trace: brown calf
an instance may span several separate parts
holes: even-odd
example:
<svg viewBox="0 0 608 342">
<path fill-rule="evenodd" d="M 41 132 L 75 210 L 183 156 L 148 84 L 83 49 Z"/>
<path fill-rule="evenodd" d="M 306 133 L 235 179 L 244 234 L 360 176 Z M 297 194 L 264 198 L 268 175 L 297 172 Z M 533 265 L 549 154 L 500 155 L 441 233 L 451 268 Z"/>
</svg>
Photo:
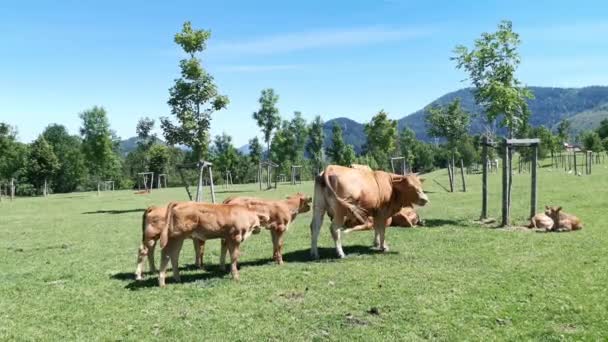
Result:
<svg viewBox="0 0 608 342">
<path fill-rule="evenodd" d="M 172 262 L 173 276 L 176 281 L 180 281 L 178 265 L 179 253 L 183 244 L 183 240 L 188 237 L 193 237 L 204 241 L 210 239 L 223 239 L 225 248 L 222 248 L 222 260 L 225 259 L 225 249 L 227 248 L 230 252 L 232 264 L 231 271 L 233 278 L 238 280 L 239 276 L 237 266 L 240 244 L 246 239 L 257 229 L 268 222 L 268 214 L 249 206 L 226 204 L 213 204 L 189 202 L 181 202 L 179 203 L 171 203 L 167 206 L 166 223 L 161 232 L 160 242 L 163 249 L 161 255 L 161 262 L 159 274 L 159 286 L 165 286 L 166 271 L 169 260 Z"/>
<path fill-rule="evenodd" d="M 229 198 L 224 201 L 225 204 L 233 204 L 250 205 L 254 207 L 258 210 L 264 211 L 269 214 L 269 220 L 265 227 L 271 231 L 273 246 L 273 259 L 279 264 L 283 263 L 282 255 L 283 245 L 283 235 L 287 230 L 291 222 L 295 219 L 298 214 L 310 211 L 310 204 L 313 199 L 299 192 L 294 195 L 290 196 L 283 200 L 268 200 L 250 197 L 239 197 Z"/>
<path fill-rule="evenodd" d="M 549 214 L 545 213 L 539 213 L 532 217 L 528 226 L 527 227 L 532 229 L 537 228 L 548 230 L 552 229 L 554 224 L 552 218 L 547 215 Z"/>
<path fill-rule="evenodd" d="M 577 217 L 573 215 L 562 212 L 562 206 L 546 206 L 546 213 L 553 221 L 553 226 L 551 230 L 554 231 L 560 232 L 578 230 L 582 229 L 583 227 L 581 220 Z"/>
<path fill-rule="evenodd" d="M 157 241 L 160 237 L 161 232 L 163 227 L 166 223 L 166 207 L 161 207 L 151 206 L 144 211 L 142 222 L 142 241 L 138 250 L 137 265 L 135 273 L 136 280 L 141 280 L 146 256 L 148 260 L 150 272 L 154 273 L 156 270 L 154 259 L 154 252 Z M 204 249 L 204 243 L 197 239 L 193 239 L 195 254 L 195 265 L 202 268 Z"/>
</svg>

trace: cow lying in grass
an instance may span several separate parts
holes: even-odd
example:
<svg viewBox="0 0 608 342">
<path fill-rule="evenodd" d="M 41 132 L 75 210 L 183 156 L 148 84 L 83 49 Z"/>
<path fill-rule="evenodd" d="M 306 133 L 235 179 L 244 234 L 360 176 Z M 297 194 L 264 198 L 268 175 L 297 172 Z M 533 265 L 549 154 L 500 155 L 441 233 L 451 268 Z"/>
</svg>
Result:
<svg viewBox="0 0 608 342">
<path fill-rule="evenodd" d="M 269 220 L 264 226 L 270 230 L 273 244 L 273 259 L 279 264 L 283 263 L 282 255 L 283 245 L 283 235 L 288 229 L 291 222 L 293 222 L 298 214 L 304 213 L 310 211 L 310 205 L 312 198 L 299 192 L 282 200 L 268 200 L 250 197 L 237 197 L 229 198 L 224 201 L 225 204 L 234 204 L 249 205 L 259 210 L 268 212 L 269 216 Z"/>
<path fill-rule="evenodd" d="M 577 217 L 573 215 L 563 212 L 561 206 L 546 206 L 546 212 L 549 217 L 553 220 L 553 226 L 551 231 L 562 232 L 568 231 L 579 230 L 583 228 L 581 220 Z"/>
<path fill-rule="evenodd" d="M 368 217 L 372 217 L 375 234 L 375 241 L 381 251 L 386 251 L 385 238 L 385 230 L 388 219 L 405 207 L 416 205 L 423 206 L 429 201 L 422 188 L 422 179 L 415 174 L 403 176 L 380 171 L 371 171 L 351 168 L 334 165 L 329 165 L 315 180 L 315 184 L 313 208 L 313 218 L 311 224 L 311 256 L 316 259 L 319 257 L 317 243 L 321 225 L 326 212 L 331 212 L 333 216 L 331 227 L 331 233 L 335 243 L 337 255 L 344 258 L 340 235 L 346 218 L 350 216 L 356 218 L 358 222 L 366 222 Z"/>
<path fill-rule="evenodd" d="M 189 202 L 180 202 L 178 203 L 171 203 L 167 206 L 166 223 L 161 232 L 160 242 L 163 249 L 161 255 L 161 263 L 159 273 L 159 286 L 165 286 L 166 271 L 169 260 L 171 261 L 175 281 L 180 281 L 178 264 L 179 254 L 185 238 L 192 237 L 205 241 L 211 239 L 223 239 L 225 248 L 222 248 L 221 263 L 224 264 L 226 247 L 229 251 L 231 258 L 231 272 L 234 279 L 238 280 L 239 276 L 237 266 L 240 244 L 263 225 L 267 223 L 269 219 L 268 213 L 249 206 L 229 204 L 212 204 Z"/>
<path fill-rule="evenodd" d="M 551 213 L 547 211 L 545 212 L 536 214 L 535 216 L 531 218 L 529 225 L 526 227 L 533 229 L 541 229 L 550 230 L 552 229 L 554 224 L 553 219 L 549 216 L 547 216 Z"/>
<path fill-rule="evenodd" d="M 142 222 L 142 241 L 138 250 L 137 265 L 135 273 L 136 280 L 141 280 L 146 256 L 149 264 L 149 271 L 155 274 L 156 270 L 154 259 L 154 252 L 157 241 L 160 237 L 161 232 L 163 227 L 166 223 L 166 207 L 161 207 L 151 206 L 144 211 Z M 204 248 L 204 242 L 197 239 L 193 239 L 195 254 L 195 265 L 202 268 Z"/>
</svg>

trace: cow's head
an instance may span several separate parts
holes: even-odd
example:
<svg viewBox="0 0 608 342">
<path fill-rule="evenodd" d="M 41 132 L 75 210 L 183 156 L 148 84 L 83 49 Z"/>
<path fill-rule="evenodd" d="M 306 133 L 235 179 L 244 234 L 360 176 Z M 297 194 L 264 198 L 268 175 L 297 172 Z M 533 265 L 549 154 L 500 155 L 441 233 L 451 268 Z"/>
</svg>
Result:
<svg viewBox="0 0 608 342">
<path fill-rule="evenodd" d="M 414 204 L 419 206 L 423 206 L 427 204 L 429 200 L 427 196 L 424 192 L 422 186 L 424 179 L 420 177 L 416 174 L 409 174 L 404 176 L 397 175 L 393 175 L 392 178 L 393 188 L 403 195 L 404 201 L 403 206 Z"/>
<path fill-rule="evenodd" d="M 312 202 L 312 197 L 306 195 L 302 193 L 299 192 L 294 195 L 286 197 L 288 198 L 286 199 L 291 199 L 298 200 L 299 202 L 298 209 L 298 213 L 304 213 L 310 211 L 311 207 L 310 205 Z"/>
<path fill-rule="evenodd" d="M 561 213 L 562 207 L 560 206 L 545 206 L 545 214 L 551 218 L 554 222 L 554 224 L 557 224 L 559 221 L 560 211 Z"/>
</svg>

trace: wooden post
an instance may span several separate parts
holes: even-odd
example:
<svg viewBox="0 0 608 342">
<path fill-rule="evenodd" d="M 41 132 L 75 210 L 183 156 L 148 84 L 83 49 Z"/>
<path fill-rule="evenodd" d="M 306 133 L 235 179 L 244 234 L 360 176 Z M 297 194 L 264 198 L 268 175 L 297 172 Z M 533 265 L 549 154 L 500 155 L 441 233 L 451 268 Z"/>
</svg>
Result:
<svg viewBox="0 0 608 342">
<path fill-rule="evenodd" d="M 202 202 L 203 196 L 202 197 L 203 187 L 203 181 L 204 163 L 201 161 L 199 161 L 199 176 L 197 188 L 196 197 L 195 201 L 198 202 Z"/>
<path fill-rule="evenodd" d="M 577 156 L 576 152 L 573 153 L 573 157 L 574 171 L 575 175 L 578 175 L 578 168 L 576 154 Z"/>
<path fill-rule="evenodd" d="M 97 196 L 101 195 L 100 194 L 100 185 L 98 181 L 97 188 Z"/>
<path fill-rule="evenodd" d="M 11 201 L 14 200 L 15 195 L 15 191 L 14 178 L 11 178 L 11 196 L 10 194 Z"/>
<path fill-rule="evenodd" d="M 466 184 L 464 172 L 464 166 L 463 161 L 461 158 L 460 167 L 461 172 L 462 186 L 463 192 L 466 192 Z"/>
<path fill-rule="evenodd" d="M 530 215 L 531 219 L 536 213 L 537 207 L 537 171 L 538 149 L 538 145 L 535 145 L 533 150 L 531 170 L 531 211 Z"/>
<path fill-rule="evenodd" d="M 258 174 L 259 188 L 260 192 L 262 189 L 262 175 L 261 164 L 259 164 L 258 167 Z"/>
<path fill-rule="evenodd" d="M 509 215 L 508 191 L 509 175 L 509 170 L 508 166 L 509 162 L 509 149 L 507 144 L 505 140 L 503 147 L 503 160 L 502 173 L 503 171 L 502 178 L 502 227 L 508 227 L 510 218 Z"/>
<path fill-rule="evenodd" d="M 448 160 L 448 174 L 450 186 L 450 192 L 454 192 L 454 183 L 453 179 L 454 175 L 453 171 L 452 166 L 451 160 Z"/>
<path fill-rule="evenodd" d="M 482 147 L 482 179 L 482 210 L 480 219 L 487 219 L 488 194 L 487 188 L 488 174 L 488 140 L 485 135 L 482 139 L 483 146 Z"/>
<path fill-rule="evenodd" d="M 210 183 L 211 195 L 212 203 L 216 203 L 215 193 L 214 188 L 213 176 L 212 172 L 212 168 L 211 166 L 207 166 L 208 170 Z"/>
</svg>

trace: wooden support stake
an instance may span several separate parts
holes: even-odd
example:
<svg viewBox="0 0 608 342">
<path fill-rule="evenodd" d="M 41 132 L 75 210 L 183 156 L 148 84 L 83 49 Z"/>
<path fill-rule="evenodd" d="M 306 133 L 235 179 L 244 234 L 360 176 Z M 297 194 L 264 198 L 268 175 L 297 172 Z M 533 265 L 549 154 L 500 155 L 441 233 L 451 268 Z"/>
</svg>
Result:
<svg viewBox="0 0 608 342">
<path fill-rule="evenodd" d="M 573 153 L 573 157 L 574 171 L 575 175 L 578 175 L 578 168 L 576 154 L 577 156 L 576 152 Z"/>
<path fill-rule="evenodd" d="M 211 166 L 207 166 L 209 175 L 210 182 L 211 194 L 212 203 L 216 203 L 215 193 L 214 188 L 213 176 L 212 172 L 212 168 Z"/>
<path fill-rule="evenodd" d="M 482 165 L 482 210 L 480 219 L 487 219 L 488 199 L 487 183 L 488 181 L 488 153 L 487 138 L 485 135 L 483 138 L 482 154 L 483 158 Z"/>
<path fill-rule="evenodd" d="M 462 188 L 463 192 L 465 192 L 467 191 L 466 186 L 466 184 L 464 172 L 464 166 L 463 161 L 461 158 L 460 165 L 461 174 L 462 184 Z"/>
<path fill-rule="evenodd" d="M 509 170 L 508 166 L 509 162 L 509 149 L 505 142 L 503 151 L 502 182 L 502 227 L 509 227 L 509 213 L 508 192 L 509 174 Z"/>
<path fill-rule="evenodd" d="M 538 145 L 534 147 L 532 158 L 531 173 L 531 210 L 530 216 L 531 218 L 536 214 L 537 206 L 537 172 L 538 150 Z"/>
</svg>

